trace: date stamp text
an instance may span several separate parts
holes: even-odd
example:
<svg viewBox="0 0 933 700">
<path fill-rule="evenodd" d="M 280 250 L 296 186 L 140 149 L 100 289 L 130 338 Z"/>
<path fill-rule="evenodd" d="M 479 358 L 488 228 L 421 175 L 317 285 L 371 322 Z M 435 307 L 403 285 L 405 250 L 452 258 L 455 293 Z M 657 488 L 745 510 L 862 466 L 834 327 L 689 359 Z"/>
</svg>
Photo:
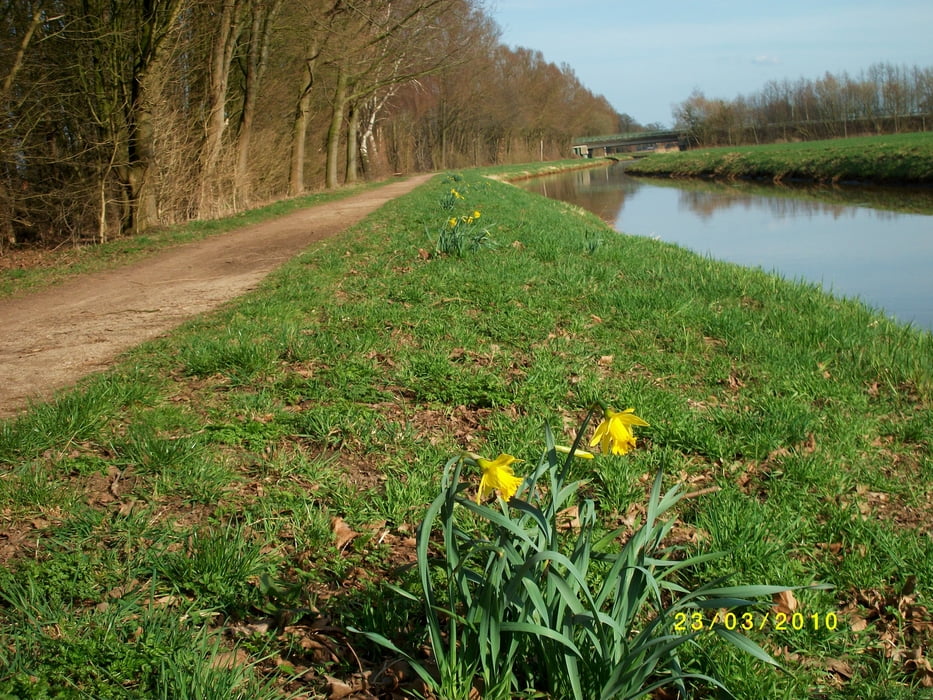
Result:
<svg viewBox="0 0 933 700">
<path fill-rule="evenodd" d="M 674 616 L 673 631 L 679 633 L 698 632 L 712 629 L 717 626 L 730 630 L 752 631 L 750 630 L 797 631 L 805 629 L 834 631 L 839 627 L 839 617 L 833 612 L 808 614 L 799 612 L 788 613 L 782 612 L 739 612 L 719 610 L 713 611 L 676 612 Z"/>
</svg>

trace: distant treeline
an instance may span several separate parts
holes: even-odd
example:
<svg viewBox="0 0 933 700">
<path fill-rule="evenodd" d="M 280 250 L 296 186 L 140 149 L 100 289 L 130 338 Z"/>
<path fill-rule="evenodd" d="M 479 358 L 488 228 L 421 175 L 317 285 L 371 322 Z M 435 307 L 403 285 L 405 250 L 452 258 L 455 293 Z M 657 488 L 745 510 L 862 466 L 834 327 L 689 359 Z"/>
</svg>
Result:
<svg viewBox="0 0 933 700">
<path fill-rule="evenodd" d="M 573 137 L 582 133 L 612 133 L 620 117 L 605 99 L 586 90 L 569 67 L 547 63 L 539 52 L 500 45 L 498 29 L 476 0 L 125 0 L 25 0 L 0 3 L 0 255 L 8 244 L 96 241 L 183 221 L 232 213 L 256 203 L 325 186 L 396 173 L 564 156 Z"/>
<path fill-rule="evenodd" d="M 687 132 L 692 145 L 707 146 L 752 144 L 919 131 L 933 129 L 933 67 L 924 68 L 899 66 L 888 63 L 876 63 L 855 77 L 828 73 L 816 80 L 770 81 L 758 93 L 729 100 L 708 98 L 698 90 L 674 109 L 675 127 Z"/>
</svg>

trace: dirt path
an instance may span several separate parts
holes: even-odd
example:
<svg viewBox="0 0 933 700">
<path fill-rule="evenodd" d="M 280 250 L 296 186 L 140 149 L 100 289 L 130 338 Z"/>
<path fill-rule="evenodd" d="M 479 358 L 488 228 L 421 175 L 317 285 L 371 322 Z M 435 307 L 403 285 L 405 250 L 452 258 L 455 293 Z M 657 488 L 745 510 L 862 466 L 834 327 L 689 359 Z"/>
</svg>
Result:
<svg viewBox="0 0 933 700">
<path fill-rule="evenodd" d="M 165 333 L 190 317 L 203 313 L 255 287 L 268 273 L 312 243 L 342 231 L 397 196 L 407 193 L 431 177 L 424 175 L 289 214 L 285 217 L 170 249 L 132 265 L 110 271 L 83 276 L 41 292 L 0 301 L 0 417 L 10 417 L 24 410 L 31 401 L 48 398 L 57 389 L 68 386 L 87 374 L 108 367 L 120 352 Z"/>
</svg>

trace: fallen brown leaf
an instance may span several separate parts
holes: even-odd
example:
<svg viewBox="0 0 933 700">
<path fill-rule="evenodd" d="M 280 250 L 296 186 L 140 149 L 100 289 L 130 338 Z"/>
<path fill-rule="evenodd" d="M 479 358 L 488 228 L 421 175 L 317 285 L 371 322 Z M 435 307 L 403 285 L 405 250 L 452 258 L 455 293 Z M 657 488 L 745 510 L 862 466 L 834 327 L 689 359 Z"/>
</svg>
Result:
<svg viewBox="0 0 933 700">
<path fill-rule="evenodd" d="M 351 529 L 341 517 L 334 517 L 332 520 L 332 530 L 335 536 L 337 549 L 342 551 L 359 533 Z"/>
<path fill-rule="evenodd" d="M 845 661 L 838 659 L 831 658 L 824 661 L 824 667 L 828 670 L 840 676 L 846 680 L 851 679 L 854 673 L 850 665 Z"/>
<path fill-rule="evenodd" d="M 798 603 L 792 592 L 788 590 L 773 594 L 772 599 L 775 613 L 782 613 L 790 616 L 798 607 Z"/>
<path fill-rule="evenodd" d="M 211 666 L 214 668 L 229 670 L 239 666 L 246 666 L 250 661 L 249 654 L 244 650 L 239 648 L 233 651 L 227 651 L 218 653 L 211 661 Z"/>
<path fill-rule="evenodd" d="M 328 700 L 340 700 L 353 694 L 358 690 L 341 680 L 331 676 L 325 676 L 327 682 Z"/>
<path fill-rule="evenodd" d="M 579 518 L 579 510 L 577 505 L 565 509 L 557 513 L 557 525 L 559 530 L 566 531 L 578 531 L 581 526 L 581 522 Z"/>
<path fill-rule="evenodd" d="M 864 631 L 868 625 L 867 620 L 859 616 L 854 614 L 850 614 L 848 618 L 850 622 L 850 628 L 853 632 L 857 632 Z"/>
</svg>

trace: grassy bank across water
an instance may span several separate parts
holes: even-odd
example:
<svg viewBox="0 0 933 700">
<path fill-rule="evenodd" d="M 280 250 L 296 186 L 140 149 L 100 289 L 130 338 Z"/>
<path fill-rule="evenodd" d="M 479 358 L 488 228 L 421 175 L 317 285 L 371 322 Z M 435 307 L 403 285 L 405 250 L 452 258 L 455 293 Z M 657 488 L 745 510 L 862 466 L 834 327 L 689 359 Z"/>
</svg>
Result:
<svg viewBox="0 0 933 700">
<path fill-rule="evenodd" d="M 766 179 L 777 181 L 794 181 L 851 182 L 885 184 L 933 184 L 933 132 L 756 146 L 700 149 L 683 152 L 654 154 L 626 165 L 627 172 L 638 175 L 663 175 L 677 177 L 700 177 Z"/>
<path fill-rule="evenodd" d="M 439 489 L 444 462 L 463 449 L 482 455 L 513 454 L 519 476 L 534 467 L 544 450 L 543 423 L 566 445 L 594 399 L 636 411 L 645 420 L 634 451 L 573 463 L 603 527 L 631 533 L 657 471 L 696 495 L 683 501 L 669 539 L 689 552 L 729 552 L 683 573 L 678 583 L 690 587 L 725 576 L 727 583 L 832 584 L 830 591 L 802 591 L 778 601 L 801 617 L 778 625 L 769 606 L 756 610 L 750 635 L 791 671 L 778 673 L 702 630 L 682 659 L 694 669 L 720 679 L 740 698 L 914 698 L 933 680 L 925 654 L 933 640 L 933 338 L 807 285 L 705 258 L 664 242 L 616 234 L 591 214 L 470 173 L 435 180 L 282 267 L 254 293 L 129 354 L 119 366 L 0 428 L 0 696 L 43 697 L 327 697 L 376 677 L 387 654 L 348 628 L 378 631 L 413 652 L 424 641 L 423 609 L 384 586 L 389 581 L 414 590 L 415 529 Z M 460 257 L 435 254 L 436 240 L 460 221 L 481 245 Z M 465 473 L 471 498 L 481 475 Z"/>
</svg>

